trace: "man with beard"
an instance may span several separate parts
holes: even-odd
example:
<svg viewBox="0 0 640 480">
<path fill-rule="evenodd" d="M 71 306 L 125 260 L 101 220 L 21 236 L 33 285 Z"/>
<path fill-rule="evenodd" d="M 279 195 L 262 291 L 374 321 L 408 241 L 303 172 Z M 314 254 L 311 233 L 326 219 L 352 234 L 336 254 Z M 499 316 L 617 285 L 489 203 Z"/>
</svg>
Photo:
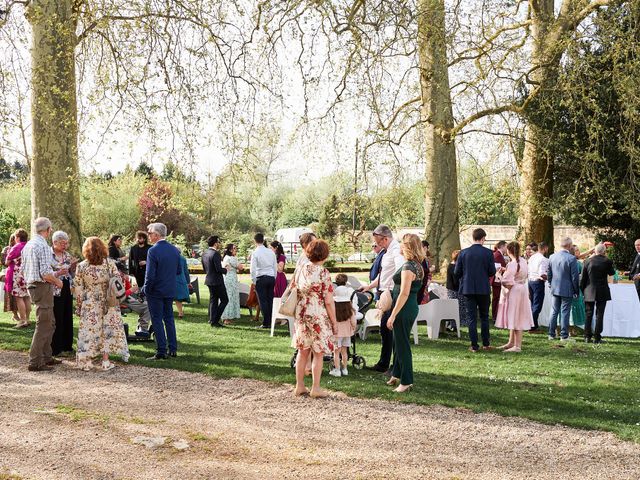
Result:
<svg viewBox="0 0 640 480">
<path fill-rule="evenodd" d="M 136 234 L 137 240 L 137 244 L 131 247 L 129 255 L 129 265 L 128 263 L 129 274 L 135 277 L 138 287 L 141 288 L 144 284 L 146 272 L 146 267 L 148 251 L 151 247 L 148 242 L 148 236 L 146 232 L 142 231 L 138 231 Z"/>
</svg>

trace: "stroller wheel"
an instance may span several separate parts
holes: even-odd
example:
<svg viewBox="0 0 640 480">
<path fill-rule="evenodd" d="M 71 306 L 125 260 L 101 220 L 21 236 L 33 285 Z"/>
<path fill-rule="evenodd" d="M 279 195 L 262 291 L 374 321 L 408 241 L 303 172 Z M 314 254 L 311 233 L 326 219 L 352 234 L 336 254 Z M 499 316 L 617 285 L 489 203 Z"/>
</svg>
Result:
<svg viewBox="0 0 640 480">
<path fill-rule="evenodd" d="M 295 369 L 297 360 L 297 350 L 293 355 L 290 362 L 290 365 L 292 369 Z"/>
<path fill-rule="evenodd" d="M 359 370 L 362 369 L 366 366 L 366 361 L 363 356 L 355 355 L 353 358 L 353 367 Z"/>
</svg>

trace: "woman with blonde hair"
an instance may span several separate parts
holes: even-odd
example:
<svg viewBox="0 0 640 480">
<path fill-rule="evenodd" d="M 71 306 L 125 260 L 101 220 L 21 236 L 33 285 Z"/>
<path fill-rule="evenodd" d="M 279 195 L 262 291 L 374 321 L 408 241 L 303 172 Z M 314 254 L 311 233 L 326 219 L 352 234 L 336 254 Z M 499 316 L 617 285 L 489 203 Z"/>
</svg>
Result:
<svg viewBox="0 0 640 480">
<path fill-rule="evenodd" d="M 386 326 L 393 331 L 393 338 L 395 355 L 391 376 L 387 384 L 392 386 L 398 385 L 394 392 L 403 393 L 409 391 L 413 385 L 413 378 L 412 357 L 410 345 L 410 332 L 418 313 L 418 300 L 417 295 L 422 285 L 425 273 L 421 264 L 425 255 L 420 238 L 414 234 L 405 234 L 402 239 L 401 246 L 401 253 L 406 262 L 393 275 L 394 286 L 392 294 L 393 302 L 393 309 Z"/>
<path fill-rule="evenodd" d="M 108 248 L 99 237 L 88 237 L 83 245 L 82 252 L 85 260 L 77 266 L 75 281 L 75 292 L 77 299 L 77 306 L 80 318 L 77 346 L 77 363 L 79 368 L 86 371 L 91 370 L 93 358 L 101 354 L 102 358 L 101 370 L 110 370 L 116 366 L 108 360 L 111 353 L 121 355 L 124 362 L 128 361 L 129 353 L 122 322 L 120 311 L 120 305 L 110 306 L 108 299 L 109 286 L 111 278 L 120 277 L 114 260 L 108 258 Z"/>
</svg>

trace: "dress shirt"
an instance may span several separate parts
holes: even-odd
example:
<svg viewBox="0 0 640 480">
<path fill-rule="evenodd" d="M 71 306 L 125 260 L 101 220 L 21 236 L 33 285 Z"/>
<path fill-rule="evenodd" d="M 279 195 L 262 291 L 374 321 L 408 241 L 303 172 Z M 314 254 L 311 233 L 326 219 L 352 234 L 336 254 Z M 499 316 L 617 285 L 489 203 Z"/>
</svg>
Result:
<svg viewBox="0 0 640 480">
<path fill-rule="evenodd" d="M 381 263 L 381 268 L 378 289 L 379 291 L 392 290 L 394 287 L 393 277 L 397 270 L 405 263 L 405 259 L 401 254 L 400 246 L 399 242 L 393 239 L 386 250 L 386 252 L 382 258 Z"/>
<path fill-rule="evenodd" d="M 271 276 L 275 278 L 277 273 L 277 259 L 275 253 L 270 249 L 261 244 L 254 251 L 251 257 L 251 277 L 254 284 L 259 276 Z"/>
<path fill-rule="evenodd" d="M 537 252 L 529 258 L 528 263 L 528 277 L 529 281 L 536 281 L 543 280 L 541 275 L 546 275 L 548 271 L 549 261 L 542 253 Z"/>
<path fill-rule="evenodd" d="M 51 250 L 45 238 L 37 234 L 26 244 L 22 252 L 22 261 L 24 278 L 27 285 L 37 282 L 44 282 L 43 276 L 49 274 L 53 274 L 52 262 L 53 263 Z"/>
</svg>

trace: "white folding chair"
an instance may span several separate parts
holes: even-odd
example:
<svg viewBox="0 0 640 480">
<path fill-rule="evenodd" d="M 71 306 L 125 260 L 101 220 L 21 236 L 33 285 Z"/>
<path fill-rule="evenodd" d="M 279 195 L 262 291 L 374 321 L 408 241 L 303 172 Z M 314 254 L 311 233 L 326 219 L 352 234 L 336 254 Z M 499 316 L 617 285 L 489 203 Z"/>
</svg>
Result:
<svg viewBox="0 0 640 480">
<path fill-rule="evenodd" d="M 362 341 L 366 340 L 366 337 L 370 330 L 379 329 L 380 325 L 381 311 L 372 308 L 367 311 L 364 317 L 364 319 L 360 327 L 359 334 Z"/>
<path fill-rule="evenodd" d="M 275 328 L 276 320 L 282 319 L 287 320 L 288 325 L 289 329 L 289 334 L 293 337 L 295 330 L 294 321 L 295 321 L 294 317 L 286 316 L 279 313 L 279 309 L 281 304 L 281 298 L 274 298 L 273 301 L 272 315 L 271 326 L 271 331 L 270 336 L 273 337 Z"/>
</svg>

